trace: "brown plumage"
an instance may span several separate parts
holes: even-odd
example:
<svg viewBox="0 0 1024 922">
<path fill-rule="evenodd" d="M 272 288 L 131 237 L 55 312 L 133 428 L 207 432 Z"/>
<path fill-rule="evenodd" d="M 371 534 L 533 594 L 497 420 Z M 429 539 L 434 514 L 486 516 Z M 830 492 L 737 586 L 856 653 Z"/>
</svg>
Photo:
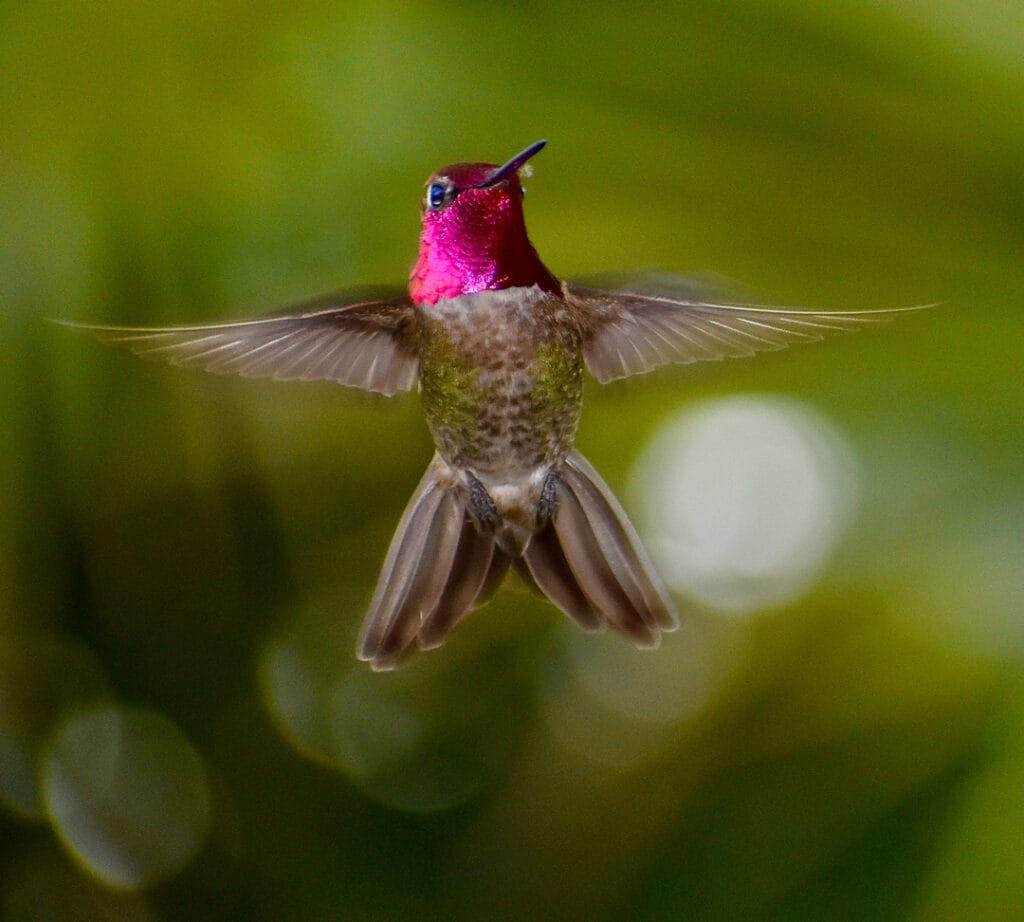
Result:
<svg viewBox="0 0 1024 922">
<path fill-rule="evenodd" d="M 607 486 L 573 446 L 581 408 L 583 369 L 602 382 L 650 371 L 662 365 L 744 356 L 857 330 L 893 319 L 900 311 L 808 312 L 694 301 L 686 283 L 647 289 L 642 280 L 608 290 L 556 280 L 534 253 L 523 224 L 518 169 L 543 146 L 540 141 L 504 165 L 456 163 L 428 179 L 419 259 L 412 272 L 409 292 L 355 293 L 256 320 L 162 328 L 82 326 L 100 339 L 144 356 L 215 372 L 300 380 L 327 380 L 389 395 L 418 386 L 437 451 L 398 525 L 360 635 L 357 653 L 377 670 L 393 668 L 410 647 L 437 648 L 470 610 L 488 600 L 511 565 L 586 631 L 609 626 L 640 647 L 657 647 L 662 633 L 678 627 L 677 610 L 648 561 L 632 525 Z"/>
</svg>

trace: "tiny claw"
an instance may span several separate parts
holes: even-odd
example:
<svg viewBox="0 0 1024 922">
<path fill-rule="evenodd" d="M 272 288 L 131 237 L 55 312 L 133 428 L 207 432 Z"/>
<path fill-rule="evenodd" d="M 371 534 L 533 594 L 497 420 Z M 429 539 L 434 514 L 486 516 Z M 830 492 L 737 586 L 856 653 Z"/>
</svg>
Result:
<svg viewBox="0 0 1024 922">
<path fill-rule="evenodd" d="M 558 489 L 561 481 L 557 472 L 553 467 L 546 476 L 543 484 L 536 515 L 536 522 L 538 530 L 542 529 L 553 520 L 558 508 Z"/>
<path fill-rule="evenodd" d="M 494 534 L 501 522 L 501 516 L 494 501 L 481 481 L 467 470 L 466 475 L 469 490 L 470 510 L 481 532 Z"/>
</svg>

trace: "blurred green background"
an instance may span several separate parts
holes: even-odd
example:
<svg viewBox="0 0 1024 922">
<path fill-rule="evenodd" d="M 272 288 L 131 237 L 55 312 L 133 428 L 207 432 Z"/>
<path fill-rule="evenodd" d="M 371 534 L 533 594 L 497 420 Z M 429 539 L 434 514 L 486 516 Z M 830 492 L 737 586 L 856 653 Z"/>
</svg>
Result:
<svg viewBox="0 0 1024 922">
<path fill-rule="evenodd" d="M 811 919 L 1010 920 L 1024 917 L 1024 380 L 1020 368 L 1024 295 L 1024 9 L 1015 0 L 646 4 L 114 3 L 5 2 L 0 13 L 0 912 L 9 919 Z M 647 268 L 719 276 L 751 300 L 847 309 L 944 302 L 942 307 L 870 334 L 736 363 L 682 368 L 588 392 L 579 445 L 637 514 L 651 500 L 646 448 L 672 421 L 743 395 L 754 407 L 794 406 L 841 447 L 854 482 L 815 571 L 789 597 L 730 611 L 678 594 L 686 624 L 655 653 L 637 653 L 613 637 L 587 637 L 513 584 L 459 629 L 448 647 L 380 676 L 353 660 L 354 638 L 394 526 L 431 453 L 415 395 L 387 401 L 337 387 L 225 379 L 141 362 L 47 323 L 47 318 L 156 324 L 244 316 L 349 284 L 404 281 L 415 251 L 421 183 L 435 167 L 460 159 L 501 161 L 539 136 L 550 139 L 527 185 L 530 234 L 549 266 L 562 276 Z"/>
</svg>

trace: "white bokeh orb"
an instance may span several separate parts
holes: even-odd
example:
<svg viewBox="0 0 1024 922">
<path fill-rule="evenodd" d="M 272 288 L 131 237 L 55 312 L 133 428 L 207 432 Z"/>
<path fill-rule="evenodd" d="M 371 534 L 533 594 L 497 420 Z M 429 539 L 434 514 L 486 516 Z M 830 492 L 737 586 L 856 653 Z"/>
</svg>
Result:
<svg viewBox="0 0 1024 922">
<path fill-rule="evenodd" d="M 802 594 L 816 578 L 851 516 L 858 493 L 856 470 L 846 439 L 828 419 L 808 404 L 788 397 L 766 394 L 713 399 L 690 407 L 667 421 L 656 434 L 633 470 L 632 488 L 642 512 L 641 523 L 646 542 L 667 585 L 719 611 L 742 615 L 785 604 Z"/>
</svg>

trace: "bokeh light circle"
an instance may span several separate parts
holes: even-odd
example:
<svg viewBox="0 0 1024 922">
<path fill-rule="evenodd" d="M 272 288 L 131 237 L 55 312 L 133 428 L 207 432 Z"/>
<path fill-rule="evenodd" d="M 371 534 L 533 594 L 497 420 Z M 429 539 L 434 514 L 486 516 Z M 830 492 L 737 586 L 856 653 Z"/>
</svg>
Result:
<svg viewBox="0 0 1024 922">
<path fill-rule="evenodd" d="M 205 839 L 210 824 L 211 800 L 206 772 L 200 756 L 179 728 L 163 715 L 140 709 L 108 707 L 79 715 L 67 721 L 57 732 L 44 765 L 43 788 L 53 827 L 74 857 L 107 885 L 128 890 L 143 889 L 178 872 L 195 856 Z"/>
<path fill-rule="evenodd" d="M 45 632 L 0 637 L 0 801 L 22 816 L 42 819 L 45 813 L 39 785 L 39 763 L 51 733 L 66 717 L 84 708 L 92 708 L 109 699 L 111 694 L 109 684 L 97 659 L 85 646 L 70 639 Z"/>
<path fill-rule="evenodd" d="M 729 687 L 747 649 L 748 627 L 739 621 L 692 614 L 685 618 L 679 631 L 665 636 L 659 650 L 638 650 L 618 635 L 570 633 L 565 657 L 557 671 L 551 672 L 543 690 L 542 713 L 548 731 L 566 748 L 589 761 L 617 770 L 630 770 L 658 758 L 677 745 L 715 707 Z"/>
<path fill-rule="evenodd" d="M 419 654 L 394 672 L 377 673 L 353 656 L 354 639 L 349 630 L 339 628 L 337 613 L 345 603 L 321 600 L 299 612 L 265 643 L 259 669 L 265 704 L 282 737 L 302 756 L 339 772 L 371 799 L 394 809 L 418 813 L 436 813 L 462 805 L 491 784 L 506 761 L 517 727 L 515 692 L 504 675 L 496 674 L 486 650 L 449 644 L 442 655 Z"/>
<path fill-rule="evenodd" d="M 828 419 L 806 403 L 775 395 L 750 395 L 709 400 L 670 418 L 656 434 L 635 468 L 631 484 L 643 513 L 641 522 L 648 546 L 669 586 L 719 611 L 744 615 L 792 601 L 813 582 L 847 523 L 859 492 L 855 467 L 846 439 Z"/>
</svg>

